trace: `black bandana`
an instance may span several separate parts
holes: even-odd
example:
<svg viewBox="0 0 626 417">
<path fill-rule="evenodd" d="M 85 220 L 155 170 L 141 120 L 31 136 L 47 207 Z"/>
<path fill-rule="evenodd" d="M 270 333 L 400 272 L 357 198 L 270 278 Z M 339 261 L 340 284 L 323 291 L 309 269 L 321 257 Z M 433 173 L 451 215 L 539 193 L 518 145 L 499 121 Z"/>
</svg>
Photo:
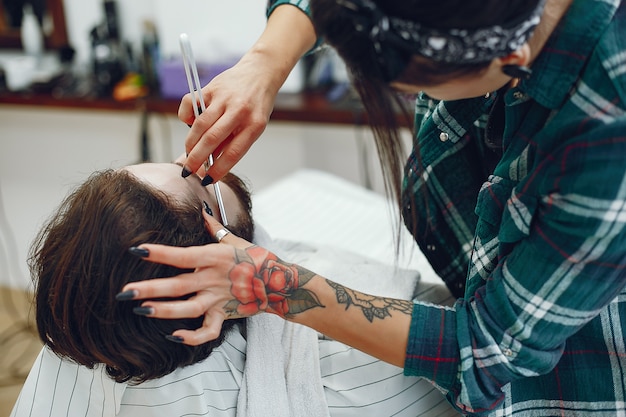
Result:
<svg viewBox="0 0 626 417">
<path fill-rule="evenodd" d="M 393 81 L 402 71 L 413 53 L 439 62 L 463 64 L 486 63 L 496 58 L 505 56 L 518 49 L 529 39 L 540 20 L 545 0 L 541 0 L 538 5 L 530 14 L 510 23 L 477 29 L 434 29 L 412 21 L 385 15 L 372 0 L 339 0 L 338 3 L 343 6 L 354 22 L 355 30 L 364 33 L 368 33 L 385 73 L 386 81 Z"/>
</svg>

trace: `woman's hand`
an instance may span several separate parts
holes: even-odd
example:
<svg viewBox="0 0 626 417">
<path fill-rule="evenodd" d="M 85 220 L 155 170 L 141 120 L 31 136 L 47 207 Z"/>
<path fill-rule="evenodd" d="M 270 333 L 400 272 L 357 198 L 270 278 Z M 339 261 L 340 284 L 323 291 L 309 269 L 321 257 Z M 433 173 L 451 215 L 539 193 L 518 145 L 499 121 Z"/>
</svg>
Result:
<svg viewBox="0 0 626 417">
<path fill-rule="evenodd" d="M 180 120 L 191 126 L 184 145 L 188 156 L 184 164 L 189 171 L 196 172 L 212 153 L 214 157 L 214 164 L 208 172 L 214 181 L 221 179 L 243 156 L 266 128 L 280 84 L 271 75 L 272 68 L 265 65 L 260 57 L 250 54 L 243 57 L 236 65 L 220 74 L 201 90 L 207 108 L 196 120 L 193 108 L 195 104 L 190 94 L 184 96 L 179 107 L 178 116 Z"/>
<path fill-rule="evenodd" d="M 184 248 L 150 244 L 141 245 L 142 255 L 148 261 L 161 263 L 195 271 L 174 277 L 129 283 L 123 289 L 121 294 L 131 294 L 133 299 L 148 300 L 141 305 L 151 310 L 149 317 L 164 318 L 177 318 L 205 316 L 203 326 L 195 330 L 178 330 L 172 334 L 177 340 L 190 345 L 198 345 L 218 337 L 224 320 L 250 316 L 260 312 L 270 312 L 285 318 L 320 305 L 313 293 L 302 288 L 315 274 L 296 265 L 284 263 L 268 250 L 254 245 L 228 232 L 218 244 Z M 207 228 L 213 236 L 224 227 L 212 217 L 204 213 Z M 176 298 L 194 293 L 188 300 L 164 301 L 149 301 L 156 298 Z"/>
<path fill-rule="evenodd" d="M 183 97 L 178 112 L 179 119 L 191 127 L 185 142 L 186 151 L 188 155 L 184 165 L 187 172 L 197 172 L 211 154 L 214 158 L 214 165 L 209 169 L 207 176 L 212 182 L 220 180 L 246 153 L 264 130 L 268 122 L 279 90 L 302 55 L 315 45 L 316 37 L 314 29 L 309 18 L 299 9 L 290 5 L 279 5 L 272 13 L 262 34 L 252 47 L 237 64 L 216 77 L 201 90 L 207 109 L 196 119 L 194 115 L 194 103 L 190 93 Z M 205 172 L 199 172 L 204 176 Z"/>
</svg>

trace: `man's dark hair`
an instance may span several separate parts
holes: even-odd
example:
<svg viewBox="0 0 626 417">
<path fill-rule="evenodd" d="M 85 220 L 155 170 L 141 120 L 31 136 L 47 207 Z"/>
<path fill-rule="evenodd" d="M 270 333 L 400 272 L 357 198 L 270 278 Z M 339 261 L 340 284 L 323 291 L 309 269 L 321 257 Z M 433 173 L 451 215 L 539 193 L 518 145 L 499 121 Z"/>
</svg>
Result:
<svg viewBox="0 0 626 417">
<path fill-rule="evenodd" d="M 56 212 L 38 234 L 31 249 L 29 265 L 35 286 L 36 320 L 41 340 L 59 356 L 91 368 L 100 363 L 105 364 L 109 375 L 118 382 L 130 381 L 137 383 L 167 375 L 177 368 L 196 363 L 208 357 L 212 350 L 223 342 L 226 332 L 244 320 L 227 320 L 218 339 L 199 346 L 191 346 L 170 342 L 164 337 L 179 329 L 194 329 L 201 326 L 203 318 L 169 320 L 143 317 L 133 314 L 133 308 L 140 305 L 141 301 L 117 302 L 115 296 L 127 282 L 174 276 L 187 271 L 170 266 L 145 261 L 129 253 L 128 248 L 149 242 L 178 246 L 195 246 L 214 242 L 204 226 L 201 201 L 191 198 L 184 202 L 175 200 L 124 170 L 105 170 L 94 174 L 65 198 Z M 248 217 L 234 220 L 241 223 L 235 233 L 251 241 L 253 230 L 250 195 L 241 180 L 230 173 L 225 180 L 232 187 Z"/>
</svg>

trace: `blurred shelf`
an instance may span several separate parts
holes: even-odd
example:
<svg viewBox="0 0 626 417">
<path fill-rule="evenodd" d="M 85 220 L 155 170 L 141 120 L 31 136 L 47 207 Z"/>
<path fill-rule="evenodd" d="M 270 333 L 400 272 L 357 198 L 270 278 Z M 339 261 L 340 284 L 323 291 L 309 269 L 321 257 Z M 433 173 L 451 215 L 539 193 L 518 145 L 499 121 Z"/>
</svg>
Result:
<svg viewBox="0 0 626 417">
<path fill-rule="evenodd" d="M 36 106 L 54 108 L 86 109 L 119 111 L 138 110 L 142 108 L 141 100 L 121 102 L 116 101 L 111 98 L 99 98 L 95 99 L 85 98 L 56 98 L 50 95 L 46 94 L 18 93 L 7 93 L 5 92 L 0 94 L 0 104 L 8 105 L 29 106 Z"/>
<path fill-rule="evenodd" d="M 271 119 L 272 121 L 354 125 L 362 125 L 367 123 L 367 117 L 361 105 L 353 99 L 347 99 L 336 102 L 329 101 L 323 92 L 310 91 L 299 93 L 278 93 Z M 176 116 L 179 104 L 179 100 L 150 97 L 127 101 L 116 101 L 111 98 L 58 98 L 45 94 L 21 93 L 10 93 L 2 92 L 0 96 L 0 105 L 37 106 L 56 108 L 119 111 L 145 111 Z M 399 111 L 398 119 L 399 125 L 411 127 Z"/>
</svg>

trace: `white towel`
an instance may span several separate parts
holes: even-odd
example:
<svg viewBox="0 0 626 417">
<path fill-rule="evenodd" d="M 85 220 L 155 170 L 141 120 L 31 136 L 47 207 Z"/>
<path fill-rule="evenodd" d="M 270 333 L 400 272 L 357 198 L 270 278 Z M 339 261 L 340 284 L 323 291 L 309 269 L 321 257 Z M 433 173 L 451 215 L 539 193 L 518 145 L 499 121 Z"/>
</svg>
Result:
<svg viewBox="0 0 626 417">
<path fill-rule="evenodd" d="M 321 380 L 317 332 L 304 326 L 288 322 L 272 314 L 259 314 L 247 320 L 247 352 L 243 379 L 238 398 L 237 417 L 328 417 L 329 413 Z M 255 243 L 272 251 L 278 256 L 282 258 L 282 251 L 258 224 L 255 231 Z"/>
<path fill-rule="evenodd" d="M 238 398 L 237 417 L 325 417 L 329 415 L 321 380 L 318 345 L 316 332 L 306 327 L 291 323 L 271 314 L 260 314 L 248 320 L 247 333 L 248 343 L 244 375 Z"/>
</svg>

